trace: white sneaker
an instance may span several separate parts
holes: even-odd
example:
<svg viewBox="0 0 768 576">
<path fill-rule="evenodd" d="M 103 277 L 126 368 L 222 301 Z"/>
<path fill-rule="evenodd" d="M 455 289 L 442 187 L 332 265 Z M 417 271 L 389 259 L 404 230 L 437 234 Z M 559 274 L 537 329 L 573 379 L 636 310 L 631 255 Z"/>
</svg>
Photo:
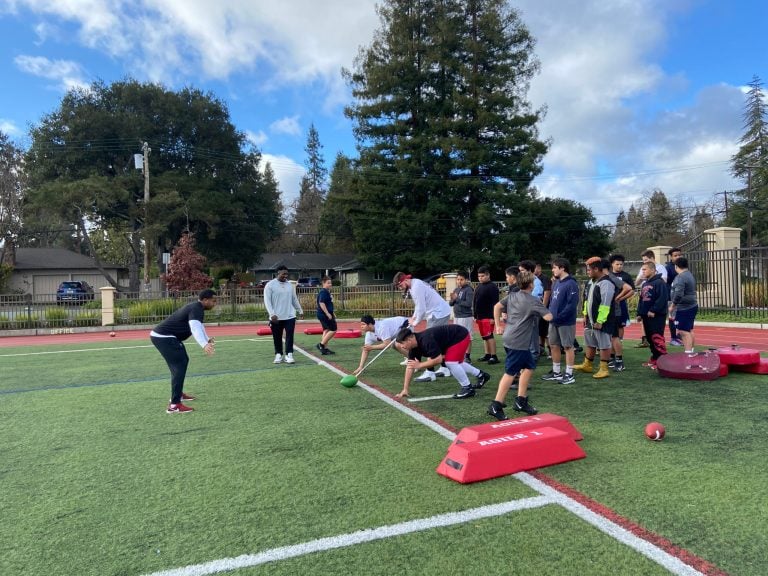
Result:
<svg viewBox="0 0 768 576">
<path fill-rule="evenodd" d="M 443 367 L 441 366 L 436 372 L 436 376 L 439 377 L 444 377 L 451 376 L 451 372 L 450 371 L 447 367 Z"/>
<path fill-rule="evenodd" d="M 429 370 L 425 370 L 422 374 L 422 375 L 416 378 L 415 379 L 416 382 L 428 382 L 435 381 L 436 377 L 435 373 Z"/>
<path fill-rule="evenodd" d="M 292 353 L 287 353 L 285 356 L 285 363 L 292 364 L 296 363 L 295 362 L 294 358 Z"/>
<path fill-rule="evenodd" d="M 274 364 L 278 364 L 282 362 L 282 355 L 280 354 L 276 354 L 273 362 Z"/>
<path fill-rule="evenodd" d="M 408 360 L 407 358 L 405 359 L 401 362 L 400 363 L 401 366 L 406 366 L 408 362 Z"/>
</svg>

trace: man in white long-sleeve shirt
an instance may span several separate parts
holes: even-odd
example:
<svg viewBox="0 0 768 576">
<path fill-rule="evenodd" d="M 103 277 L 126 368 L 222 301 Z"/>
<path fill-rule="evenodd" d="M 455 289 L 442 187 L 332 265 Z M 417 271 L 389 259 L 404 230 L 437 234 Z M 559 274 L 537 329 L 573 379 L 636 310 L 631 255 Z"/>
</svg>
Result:
<svg viewBox="0 0 768 576">
<path fill-rule="evenodd" d="M 393 285 L 398 289 L 404 291 L 408 290 L 414 303 L 414 312 L 409 321 L 411 327 L 417 326 L 422 320 L 426 320 L 428 328 L 449 324 L 451 309 L 447 301 L 433 288 L 425 282 L 413 278 L 409 275 L 398 271 L 393 280 Z M 426 369 L 421 376 L 414 378 L 416 382 L 434 381 L 437 376 L 443 377 L 451 374 L 447 367 L 443 365 L 436 372 Z"/>
<path fill-rule="evenodd" d="M 150 333 L 150 339 L 166 361 L 171 373 L 171 399 L 167 410 L 169 414 L 190 412 L 195 409 L 184 405 L 182 401 L 190 401 L 196 398 L 183 392 L 184 381 L 189 360 L 183 341 L 192 336 L 208 356 L 214 355 L 214 340 L 207 335 L 204 325 L 204 312 L 215 307 L 217 300 L 217 295 L 215 291 L 207 289 L 200 292 L 197 301 L 188 304 L 173 313 Z"/>
<path fill-rule="evenodd" d="M 288 280 L 288 269 L 284 265 L 277 268 L 277 277 L 266 284 L 264 292 L 264 302 L 269 318 L 269 322 L 273 337 L 275 355 L 274 364 L 283 362 L 290 364 L 296 363 L 293 356 L 293 347 L 296 319 L 296 315 L 303 316 L 303 311 L 293 286 Z M 283 332 L 285 332 L 285 351 L 283 351 Z"/>
</svg>

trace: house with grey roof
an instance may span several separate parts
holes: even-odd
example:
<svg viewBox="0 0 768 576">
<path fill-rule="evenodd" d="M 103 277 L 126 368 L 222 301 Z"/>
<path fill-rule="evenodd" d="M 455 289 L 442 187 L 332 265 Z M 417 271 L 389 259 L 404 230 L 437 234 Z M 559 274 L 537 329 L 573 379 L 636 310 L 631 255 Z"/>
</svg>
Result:
<svg viewBox="0 0 768 576">
<path fill-rule="evenodd" d="M 291 280 L 297 280 L 304 277 L 320 277 L 327 275 L 347 286 L 354 286 L 360 284 L 384 284 L 392 277 L 393 271 L 367 271 L 353 254 L 283 253 L 268 253 L 262 255 L 261 262 L 250 267 L 248 271 L 256 276 L 256 280 L 267 280 L 275 277 L 277 268 L 282 265 L 287 266 Z"/>
<path fill-rule="evenodd" d="M 109 285 L 107 279 L 100 271 L 93 258 L 63 248 L 16 248 L 13 267 L 14 269 L 5 292 L 30 294 L 36 297 L 55 294 L 60 282 L 78 280 L 87 282 L 95 289 L 98 299 L 98 289 Z M 127 285 L 127 269 L 114 264 L 101 263 L 104 270 L 122 285 Z"/>
</svg>

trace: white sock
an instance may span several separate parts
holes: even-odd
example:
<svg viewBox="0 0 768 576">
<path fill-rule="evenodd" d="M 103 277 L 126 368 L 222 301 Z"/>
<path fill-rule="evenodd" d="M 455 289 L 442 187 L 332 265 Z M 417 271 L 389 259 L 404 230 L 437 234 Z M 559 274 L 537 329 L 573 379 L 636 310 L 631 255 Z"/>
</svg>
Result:
<svg viewBox="0 0 768 576">
<path fill-rule="evenodd" d="M 479 369 L 466 362 L 462 362 L 461 366 L 465 373 L 466 373 L 472 376 L 478 376 L 481 372 Z"/>
<path fill-rule="evenodd" d="M 573 371 L 573 366 L 571 365 L 566 365 L 566 368 L 565 373 L 568 375 L 572 375 Z"/>
<path fill-rule="evenodd" d="M 466 374 L 460 363 L 456 362 L 446 362 L 446 366 L 450 372 L 453 377 L 457 380 L 462 388 L 470 387 L 471 386 Z"/>
<path fill-rule="evenodd" d="M 552 369 L 553 373 L 557 374 L 560 373 L 560 369 L 561 365 L 558 361 L 557 363 L 553 362 L 552 365 Z"/>
</svg>

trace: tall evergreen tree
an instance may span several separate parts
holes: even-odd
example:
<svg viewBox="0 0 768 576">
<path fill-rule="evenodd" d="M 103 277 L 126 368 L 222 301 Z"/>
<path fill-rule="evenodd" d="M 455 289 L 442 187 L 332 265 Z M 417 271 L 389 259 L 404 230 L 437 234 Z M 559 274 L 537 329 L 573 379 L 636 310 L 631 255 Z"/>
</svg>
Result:
<svg viewBox="0 0 768 576">
<path fill-rule="evenodd" d="M 323 240 L 323 251 L 327 253 L 346 253 L 354 251 L 354 238 L 348 211 L 353 202 L 357 188 L 357 173 L 351 160 L 340 151 L 336 157 L 330 175 L 330 181 L 327 196 L 323 208 L 320 223 L 320 230 Z"/>
<path fill-rule="evenodd" d="M 534 41 L 515 10 L 502 0 L 386 0 L 379 8 L 381 25 L 370 46 L 360 51 L 352 71 L 344 71 L 356 102 L 345 111 L 353 121 L 360 154 L 360 180 L 354 205 L 348 210 L 360 256 L 369 267 L 384 269 L 404 266 L 416 272 L 448 268 L 471 268 L 486 262 L 502 266 L 511 248 L 521 247 L 522 235 L 514 226 L 517 211 L 527 212 L 532 196 L 529 183 L 541 170 L 541 159 L 548 146 L 539 139 L 537 126 L 543 111 L 531 109 L 526 97 L 529 82 L 539 67 L 533 53 Z"/>
<path fill-rule="evenodd" d="M 732 157 L 731 173 L 744 182 L 745 187 L 735 192 L 735 198 L 729 210 L 727 225 L 741 227 L 745 230 L 745 235 L 751 235 L 753 244 L 765 245 L 768 241 L 768 201 L 768 118 L 766 104 L 766 96 L 762 81 L 758 76 L 754 76 L 749 84 L 743 116 L 744 124 L 744 133 L 740 140 L 741 145 L 738 152 Z"/>
</svg>

